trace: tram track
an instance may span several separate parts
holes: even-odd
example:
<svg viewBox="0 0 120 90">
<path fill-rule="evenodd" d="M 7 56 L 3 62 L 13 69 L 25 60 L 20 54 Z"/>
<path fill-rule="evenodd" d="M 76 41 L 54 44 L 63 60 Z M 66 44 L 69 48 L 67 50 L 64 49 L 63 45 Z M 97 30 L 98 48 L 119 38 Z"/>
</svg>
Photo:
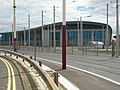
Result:
<svg viewBox="0 0 120 90">
<path fill-rule="evenodd" d="M 30 72 L 25 69 L 27 68 L 25 68 L 18 62 L 12 59 L 7 56 L 0 56 L 0 61 L 2 58 L 2 60 L 5 64 L 8 70 L 8 85 L 6 90 L 38 90 L 36 85 L 32 77 L 29 73 Z M 15 67 L 17 71 L 15 75 L 15 73 L 13 73 L 13 70 L 14 72 L 13 67 Z M 15 76 L 19 76 L 19 79 L 21 81 L 16 81 L 19 80 L 15 78 L 17 77 Z M 11 68 L 9 69 L 9 67 L 11 67 Z M 12 70 L 10 70 L 11 69 L 12 68 L 13 69 Z M 21 85 L 18 84 L 22 83 L 21 84 Z M 25 84 L 26 82 L 27 84 L 28 85 Z"/>
<path fill-rule="evenodd" d="M 7 90 L 11 90 L 12 87 L 12 90 L 16 90 L 16 85 L 15 74 L 13 68 L 10 63 L 6 60 L 5 59 L 3 60 L 4 59 L 0 57 L 0 61 L 1 59 L 2 63 L 3 61 L 6 66 L 8 71 L 8 77 Z"/>
<path fill-rule="evenodd" d="M 120 81 L 119 79 L 115 78 L 115 77 L 120 75 L 119 68 L 120 70 L 119 64 L 120 66 L 120 63 L 118 59 L 114 57 L 104 57 L 106 58 L 97 56 L 89 57 L 91 56 L 86 57 L 84 56 L 80 56 L 74 55 L 76 56 L 72 55 L 68 55 L 67 60 L 67 64 L 75 67 L 90 71 L 106 77 L 111 78 L 114 80 L 119 81 Z M 51 53 L 53 54 L 45 53 L 38 53 L 41 58 L 47 59 L 51 61 L 55 61 L 61 63 L 61 56 L 59 53 L 58 55 Z M 32 53 L 30 54 L 30 53 L 29 51 L 29 55 L 31 55 L 32 55 Z M 27 52 L 26 53 L 27 55 Z"/>
<path fill-rule="evenodd" d="M 90 58 L 80 57 L 70 56 L 72 57 L 67 57 L 68 61 L 69 59 L 68 63 L 71 62 L 72 63 L 79 64 L 81 62 L 88 64 L 90 64 L 102 66 L 110 68 L 118 69 L 119 71 L 120 67 L 112 66 L 108 65 L 110 64 L 106 65 L 104 63 L 100 64 L 100 63 L 105 61 L 108 60 L 110 59 L 104 59 L 105 60 L 99 59 L 101 60 L 93 59 L 92 60 L 92 61 L 88 61 L 85 59 L 92 59 Z M 60 58 L 58 57 L 56 57 L 49 55 L 48 54 L 46 58 L 45 54 L 43 57 L 41 55 L 41 58 L 44 58 L 52 60 L 56 59 L 54 60 L 59 61 Z M 112 60 L 116 58 L 114 58 L 110 58 L 111 61 Z M 85 60 L 83 60 L 79 59 L 81 58 Z M 115 63 L 115 62 L 116 61 L 112 62 Z M 83 65 L 82 63 L 81 65 Z M 93 61 L 93 60 L 94 60 L 95 61 Z M 97 62 L 99 63 L 96 63 Z M 117 63 L 118 63 L 118 62 L 117 61 Z"/>
<path fill-rule="evenodd" d="M 68 65 L 70 63 L 73 66 L 74 65 L 75 66 L 76 65 L 78 67 L 79 66 L 80 67 L 80 66 L 84 66 L 89 68 L 92 68 L 97 70 L 101 70 L 101 71 L 109 72 L 109 73 L 116 74 L 116 75 L 120 75 L 120 73 L 114 72 L 109 70 L 111 68 L 111 69 L 116 69 L 116 70 L 119 70 L 120 68 L 119 67 L 114 67 L 109 65 L 98 64 L 99 63 L 89 62 L 89 61 L 85 61 L 85 60 L 83 61 L 83 60 L 77 60 L 76 58 L 73 62 L 72 59 L 70 57 L 68 58 L 69 61 L 68 61 Z M 57 59 L 56 61 L 59 61 L 59 58 L 53 58 L 53 57 L 50 57 L 51 59 L 47 58 L 45 58 L 50 60 Z M 98 67 L 103 67 L 104 69 L 101 68 L 98 68 Z M 44 58 L 43 56 L 42 58 Z M 108 70 L 106 68 L 108 68 Z M 47 56 L 49 57 L 48 55 Z M 71 63 L 72 63 L 72 64 Z M 96 67 L 95 66 L 96 66 Z M 81 67 L 82 68 L 82 67 Z"/>
</svg>

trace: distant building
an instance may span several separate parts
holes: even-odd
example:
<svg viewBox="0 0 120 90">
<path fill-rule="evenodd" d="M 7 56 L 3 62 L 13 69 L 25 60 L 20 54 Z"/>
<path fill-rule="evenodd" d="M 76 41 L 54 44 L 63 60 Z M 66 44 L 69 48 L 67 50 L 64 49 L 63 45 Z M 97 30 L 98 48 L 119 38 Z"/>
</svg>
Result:
<svg viewBox="0 0 120 90">
<path fill-rule="evenodd" d="M 89 41 L 100 41 L 104 43 L 105 45 L 106 41 L 106 27 L 107 25 L 102 23 L 86 21 L 82 21 L 83 29 L 83 45 L 87 45 Z M 66 23 L 67 39 L 67 46 L 71 46 L 72 45 L 77 46 L 78 44 L 78 40 L 80 40 L 81 40 L 81 35 L 79 39 L 78 38 L 78 31 L 79 33 L 80 36 L 81 34 L 80 24 L 80 20 L 78 24 L 78 21 L 70 21 Z M 47 45 L 53 46 L 53 24 L 43 25 L 44 33 L 43 32 L 44 36 L 44 43 L 43 41 L 44 46 L 49 46 Z M 42 44 L 42 29 L 41 27 L 38 27 L 30 29 L 31 37 L 30 35 L 31 45 L 33 45 L 34 35 L 34 31 L 35 29 L 36 35 L 37 45 L 41 46 Z M 57 46 L 61 46 L 62 45 L 61 42 L 61 29 L 62 23 L 60 22 L 55 24 L 56 32 L 56 44 Z M 9 43 L 7 42 L 12 42 L 12 32 L 8 32 L 10 33 L 1 33 L 1 35 L 0 33 L 1 37 L 0 41 L 2 45 L 3 44 L 6 42 L 7 45 Z M 19 43 L 17 44 L 24 45 L 24 30 L 20 31 L 17 31 L 17 40 Z M 108 42 L 110 46 L 112 34 L 112 29 L 109 25 L 108 28 Z M 26 35 L 25 40 L 27 44 L 28 42 L 28 30 L 25 30 L 25 37 Z M 79 31 L 78 30 L 79 28 Z"/>
</svg>

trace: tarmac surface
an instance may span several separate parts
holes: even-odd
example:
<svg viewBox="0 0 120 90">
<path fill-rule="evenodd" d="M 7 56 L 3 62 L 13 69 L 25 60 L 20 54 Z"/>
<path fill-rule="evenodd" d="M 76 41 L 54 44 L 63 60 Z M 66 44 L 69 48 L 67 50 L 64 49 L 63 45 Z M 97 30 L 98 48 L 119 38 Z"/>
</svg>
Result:
<svg viewBox="0 0 120 90">
<path fill-rule="evenodd" d="M 61 64 L 61 54 L 49 53 L 45 53 L 37 52 L 37 56 L 38 60 L 42 61 L 42 63 L 55 70 L 58 71 L 58 72 L 69 80 L 79 88 L 81 89 L 79 90 L 120 90 L 120 85 L 118 84 L 116 84 L 102 78 L 89 74 L 79 70 L 80 69 L 86 70 L 97 74 L 101 76 L 106 77 L 111 80 L 116 81 L 119 83 L 120 81 L 120 74 L 119 67 L 120 65 L 119 58 L 112 57 L 108 56 L 105 56 L 105 55 L 101 57 L 102 56 L 94 56 L 80 55 L 82 56 L 74 55 L 67 55 L 67 65 L 68 65 L 66 70 L 62 70 L 61 67 L 60 62 Z M 30 56 L 34 56 L 34 52 L 32 51 L 25 51 L 19 50 L 20 53 L 24 53 L 26 55 Z M 76 67 L 76 68 L 71 68 L 74 67 Z M 77 68 L 78 68 L 79 69 L 75 69 Z M 69 67 L 70 65 L 71 67 Z"/>
<path fill-rule="evenodd" d="M 61 65 L 55 65 L 55 64 L 50 62 L 42 61 L 42 63 L 53 69 L 58 72 L 69 80 L 74 84 L 81 90 L 120 90 L 120 86 L 112 83 L 103 79 L 99 78 L 89 74 L 87 74 L 78 70 L 73 69 L 68 67 L 67 68 L 66 70 L 61 70 Z"/>
</svg>

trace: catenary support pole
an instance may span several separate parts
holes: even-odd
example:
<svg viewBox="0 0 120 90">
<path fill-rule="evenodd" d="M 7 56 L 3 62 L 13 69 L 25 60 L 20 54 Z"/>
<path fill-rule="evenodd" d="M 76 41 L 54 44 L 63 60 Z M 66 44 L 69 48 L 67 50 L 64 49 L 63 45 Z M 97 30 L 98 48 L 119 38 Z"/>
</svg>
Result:
<svg viewBox="0 0 120 90">
<path fill-rule="evenodd" d="M 79 19 L 77 19 L 77 34 L 78 38 L 77 36 L 78 40 L 77 38 L 78 42 L 77 40 L 78 44 L 78 50 L 80 47 L 80 34 L 79 23 Z"/>
<path fill-rule="evenodd" d="M 36 47 L 37 49 L 36 44 L 36 30 L 34 28 L 34 60 L 36 60 Z"/>
<path fill-rule="evenodd" d="M 107 26 L 106 35 L 106 53 L 108 53 L 108 3 L 107 5 L 107 24 L 106 28 Z"/>
<path fill-rule="evenodd" d="M 43 53 L 44 41 L 44 35 L 43 24 L 43 9 L 42 12 L 42 51 Z"/>
<path fill-rule="evenodd" d="M 49 53 L 50 41 L 50 37 L 49 33 L 50 33 L 49 25 L 47 26 L 48 30 L 48 41 L 47 39 L 48 43 L 48 51 Z"/>
<path fill-rule="evenodd" d="M 24 47 L 26 44 L 26 38 L 25 27 L 24 28 Z"/>
<path fill-rule="evenodd" d="M 83 47 L 83 28 L 82 17 L 80 17 L 80 26 L 81 36 L 80 34 L 81 38 L 80 42 L 81 40 L 81 48 L 82 54 L 84 54 Z"/>
<path fill-rule="evenodd" d="M 15 0 L 13 2 L 13 14 L 14 12 L 13 17 L 13 24 L 14 36 L 14 52 L 18 51 L 17 50 L 16 41 L 16 9 Z"/>
<path fill-rule="evenodd" d="M 118 10 L 119 12 L 118 7 L 119 9 L 118 4 L 118 0 L 116 0 L 116 45 L 117 43 L 116 50 L 116 56 L 118 59 L 119 55 L 119 13 Z"/>
<path fill-rule="evenodd" d="M 30 48 L 30 13 L 28 16 L 28 27 L 29 31 L 28 32 L 28 38 L 29 36 L 28 40 L 28 44 Z"/>
<path fill-rule="evenodd" d="M 53 17 L 54 29 L 54 53 L 56 53 L 56 36 L 55 23 L 55 6 L 53 6 Z"/>
</svg>

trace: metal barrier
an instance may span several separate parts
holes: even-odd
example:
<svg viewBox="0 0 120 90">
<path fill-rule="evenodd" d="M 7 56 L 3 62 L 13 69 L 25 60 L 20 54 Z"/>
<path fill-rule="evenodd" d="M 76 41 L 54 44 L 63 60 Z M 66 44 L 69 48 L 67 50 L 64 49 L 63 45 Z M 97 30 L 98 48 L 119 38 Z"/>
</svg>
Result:
<svg viewBox="0 0 120 90">
<path fill-rule="evenodd" d="M 0 51 L 5 53 L 6 56 L 6 52 L 7 53 L 11 55 L 9 56 L 14 55 L 18 58 L 22 58 L 25 62 L 25 59 L 30 65 L 30 66 L 34 67 L 36 71 L 37 71 L 39 75 L 41 75 L 43 79 L 44 79 L 46 84 L 47 84 L 49 89 L 52 90 L 59 90 L 57 86 L 50 76 L 49 76 L 47 72 L 42 69 L 39 64 L 36 64 L 36 62 L 29 58 L 24 55 L 11 51 L 2 49 L 0 49 Z"/>
</svg>

